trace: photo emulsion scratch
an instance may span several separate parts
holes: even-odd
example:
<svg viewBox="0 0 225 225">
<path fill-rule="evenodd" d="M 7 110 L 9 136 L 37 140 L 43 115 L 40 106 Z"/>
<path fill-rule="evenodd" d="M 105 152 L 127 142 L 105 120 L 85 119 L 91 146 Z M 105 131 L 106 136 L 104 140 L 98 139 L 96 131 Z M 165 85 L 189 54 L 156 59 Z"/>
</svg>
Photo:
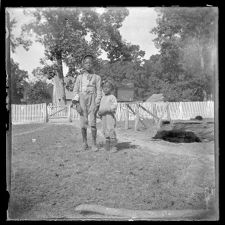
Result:
<svg viewBox="0 0 225 225">
<path fill-rule="evenodd" d="M 7 213 L 7 220 L 91 220 L 134 221 L 138 220 L 159 221 L 212 221 L 219 220 L 218 159 L 218 109 L 218 87 L 218 7 L 88 7 L 67 7 L 25 8 L 6 8 L 6 52 L 7 84 L 9 119 L 7 142 L 7 190 L 10 195 Z"/>
</svg>

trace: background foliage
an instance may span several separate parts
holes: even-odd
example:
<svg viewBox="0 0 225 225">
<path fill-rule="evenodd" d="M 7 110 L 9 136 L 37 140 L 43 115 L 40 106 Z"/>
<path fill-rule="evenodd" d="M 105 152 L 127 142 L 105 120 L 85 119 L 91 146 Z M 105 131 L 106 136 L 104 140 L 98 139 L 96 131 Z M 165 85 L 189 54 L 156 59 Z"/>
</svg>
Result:
<svg viewBox="0 0 225 225">
<path fill-rule="evenodd" d="M 39 80 L 45 78 L 53 81 L 56 95 L 58 96 L 53 100 L 57 103 L 58 98 L 65 100 L 65 88 L 71 91 L 77 76 L 81 71 L 81 59 L 87 53 L 91 53 L 96 57 L 95 64 L 95 73 L 101 75 L 103 81 L 107 79 L 112 80 L 116 87 L 123 82 L 130 82 L 134 83 L 136 100 L 143 100 L 153 94 L 163 93 L 166 101 L 201 101 L 210 97 L 214 92 L 215 67 L 216 65 L 218 13 L 216 9 L 208 7 L 194 8 L 156 8 L 158 15 L 156 27 L 150 31 L 157 36 L 154 41 L 156 47 L 159 49 L 159 54 L 152 55 L 148 60 L 144 59 L 145 52 L 141 50 L 138 45 L 134 45 L 123 40 L 119 31 L 125 18 L 129 15 L 129 11 L 125 8 L 107 8 L 104 13 L 100 14 L 94 9 L 76 8 L 70 8 L 60 9 L 55 8 L 43 9 L 39 8 L 31 11 L 25 9 L 24 14 L 33 15 L 34 20 L 30 23 L 23 26 L 21 37 L 17 38 L 11 37 L 11 43 L 13 51 L 17 46 L 22 45 L 28 50 L 32 42 L 23 38 L 35 33 L 36 40 L 43 44 L 45 48 L 45 57 L 41 60 L 42 66 L 34 69 L 33 73 Z M 18 64 L 12 61 L 13 93 L 13 101 L 18 103 L 24 88 L 23 83 L 28 74 L 25 71 L 19 70 Z M 36 85 L 27 84 L 27 88 L 31 102 L 48 101 L 49 97 L 46 91 L 46 84 L 40 81 Z M 107 60 L 103 60 L 99 57 L 103 49 L 107 54 Z M 63 74 L 63 62 L 69 69 L 67 74 Z M 11 21 L 11 30 L 15 25 L 16 21 Z M 60 104 L 66 104 L 62 100 Z M 89 39 L 85 38 L 89 35 Z"/>
</svg>

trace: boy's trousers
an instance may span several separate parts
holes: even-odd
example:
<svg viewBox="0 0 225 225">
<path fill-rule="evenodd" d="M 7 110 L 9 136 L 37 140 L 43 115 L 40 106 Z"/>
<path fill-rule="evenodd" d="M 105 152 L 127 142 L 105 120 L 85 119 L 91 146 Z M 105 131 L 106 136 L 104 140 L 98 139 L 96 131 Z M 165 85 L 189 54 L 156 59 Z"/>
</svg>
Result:
<svg viewBox="0 0 225 225">
<path fill-rule="evenodd" d="M 89 93 L 81 92 L 79 98 L 80 104 L 82 111 L 82 115 L 80 115 L 80 124 L 81 128 L 87 128 L 88 124 L 89 125 L 92 127 L 96 127 L 96 114 L 95 110 L 96 106 L 96 94 L 94 93 Z"/>
</svg>

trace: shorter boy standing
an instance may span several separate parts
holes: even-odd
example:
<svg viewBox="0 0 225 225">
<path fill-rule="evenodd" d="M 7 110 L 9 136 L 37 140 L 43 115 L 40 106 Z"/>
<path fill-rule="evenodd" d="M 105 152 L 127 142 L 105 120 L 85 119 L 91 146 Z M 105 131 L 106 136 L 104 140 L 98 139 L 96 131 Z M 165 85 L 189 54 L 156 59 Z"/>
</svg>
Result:
<svg viewBox="0 0 225 225">
<path fill-rule="evenodd" d="M 105 148 L 108 152 L 111 148 L 112 151 L 116 151 L 116 147 L 114 146 L 117 144 L 116 131 L 115 133 L 116 123 L 116 119 L 115 115 L 117 107 L 117 100 L 115 96 L 111 93 L 113 89 L 113 86 L 111 82 L 108 82 L 104 83 L 103 88 L 104 95 L 101 100 L 98 114 L 102 120 L 102 124 L 103 132 L 105 139 Z"/>
</svg>

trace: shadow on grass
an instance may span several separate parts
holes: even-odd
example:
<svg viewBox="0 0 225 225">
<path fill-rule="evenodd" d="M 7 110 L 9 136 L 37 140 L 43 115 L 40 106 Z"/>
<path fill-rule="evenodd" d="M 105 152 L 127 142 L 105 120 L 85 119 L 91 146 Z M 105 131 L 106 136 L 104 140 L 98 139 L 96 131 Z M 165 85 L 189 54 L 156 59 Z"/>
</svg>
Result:
<svg viewBox="0 0 225 225">
<path fill-rule="evenodd" d="M 119 151 L 127 149 L 134 149 L 138 147 L 138 145 L 132 145 L 131 142 L 119 142 L 118 144 L 117 142 L 116 148 L 117 146 L 117 151 Z"/>
<path fill-rule="evenodd" d="M 118 142 L 116 145 L 117 151 L 119 151 L 127 149 L 134 149 L 140 146 L 131 144 L 131 142 Z M 99 142 L 98 147 L 100 148 L 104 148 L 105 146 L 104 140 L 103 142 Z"/>
</svg>

